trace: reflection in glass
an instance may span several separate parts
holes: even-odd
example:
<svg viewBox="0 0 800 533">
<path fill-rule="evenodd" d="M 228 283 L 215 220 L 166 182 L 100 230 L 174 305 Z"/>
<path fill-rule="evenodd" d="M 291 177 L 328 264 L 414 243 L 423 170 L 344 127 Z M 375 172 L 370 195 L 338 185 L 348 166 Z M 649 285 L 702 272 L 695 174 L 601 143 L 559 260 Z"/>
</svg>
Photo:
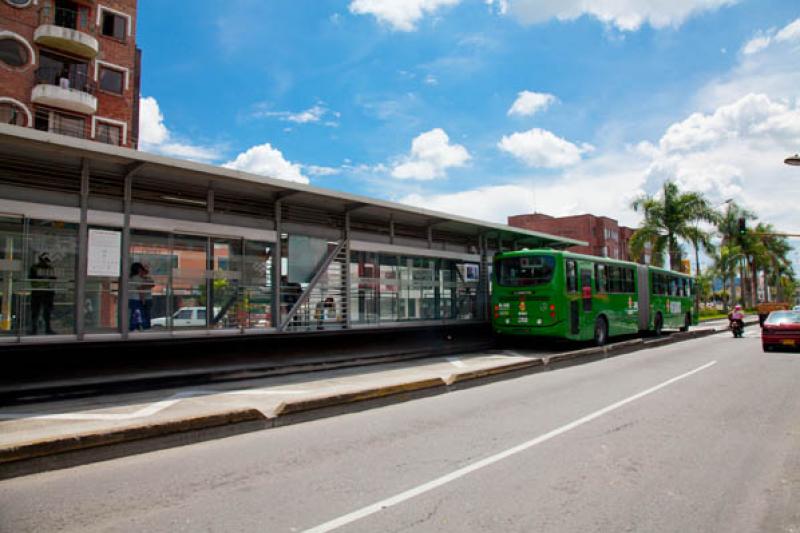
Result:
<svg viewBox="0 0 800 533">
<path fill-rule="evenodd" d="M 29 220 L 28 236 L 25 256 L 26 260 L 25 265 L 27 277 L 25 285 L 27 297 L 23 303 L 23 315 L 27 319 L 24 327 L 29 335 L 58 334 L 70 334 L 75 332 L 74 307 L 75 276 L 77 261 L 78 225 L 57 221 Z"/>
<path fill-rule="evenodd" d="M 241 315 L 240 321 L 242 326 L 246 328 L 266 328 L 272 326 L 272 248 L 269 243 L 247 240 L 245 244 L 245 252 L 243 258 L 242 274 Z"/>
<path fill-rule="evenodd" d="M 23 227 L 22 218 L 0 217 L 0 336 L 18 335 L 20 325 L 20 317 L 17 312 L 17 307 L 20 302 L 20 290 L 24 276 L 23 271 L 23 258 L 22 241 Z"/>
</svg>

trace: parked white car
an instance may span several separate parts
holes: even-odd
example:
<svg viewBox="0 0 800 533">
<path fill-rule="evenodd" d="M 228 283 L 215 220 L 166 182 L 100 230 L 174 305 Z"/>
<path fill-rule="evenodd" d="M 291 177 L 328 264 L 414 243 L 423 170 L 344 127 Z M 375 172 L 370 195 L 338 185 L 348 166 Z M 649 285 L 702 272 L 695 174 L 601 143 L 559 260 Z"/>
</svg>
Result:
<svg viewBox="0 0 800 533">
<path fill-rule="evenodd" d="M 176 328 L 183 327 L 205 327 L 207 322 L 207 312 L 206 307 L 181 307 L 172 315 L 172 327 Z M 168 323 L 167 317 L 159 317 L 151 319 L 151 328 L 168 328 Z M 214 312 L 219 312 L 221 308 L 216 308 Z"/>
</svg>

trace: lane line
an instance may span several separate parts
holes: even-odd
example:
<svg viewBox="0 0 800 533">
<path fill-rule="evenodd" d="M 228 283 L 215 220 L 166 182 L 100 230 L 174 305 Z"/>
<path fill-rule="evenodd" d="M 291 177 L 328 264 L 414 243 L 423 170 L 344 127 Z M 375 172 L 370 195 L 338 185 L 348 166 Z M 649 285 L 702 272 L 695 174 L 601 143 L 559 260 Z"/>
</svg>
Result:
<svg viewBox="0 0 800 533">
<path fill-rule="evenodd" d="M 609 413 L 635 401 L 709 368 L 718 362 L 714 360 L 706 364 L 680 375 L 598 410 L 585 416 L 526 442 L 461 468 L 453 472 L 408 490 L 322 524 L 306 530 L 305 533 L 324 533 L 344 526 L 437 488 L 467 475 L 480 469 L 491 465 L 547 441 Z"/>
</svg>

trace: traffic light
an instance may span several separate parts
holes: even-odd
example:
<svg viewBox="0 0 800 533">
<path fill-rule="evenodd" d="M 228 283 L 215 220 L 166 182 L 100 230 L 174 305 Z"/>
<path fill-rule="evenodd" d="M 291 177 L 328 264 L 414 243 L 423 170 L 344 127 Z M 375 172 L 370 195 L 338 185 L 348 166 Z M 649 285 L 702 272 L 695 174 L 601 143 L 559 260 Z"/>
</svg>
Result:
<svg viewBox="0 0 800 533">
<path fill-rule="evenodd" d="M 738 217 L 738 231 L 740 235 L 744 235 L 746 232 L 746 220 L 744 217 L 740 217 L 739 219 Z"/>
</svg>

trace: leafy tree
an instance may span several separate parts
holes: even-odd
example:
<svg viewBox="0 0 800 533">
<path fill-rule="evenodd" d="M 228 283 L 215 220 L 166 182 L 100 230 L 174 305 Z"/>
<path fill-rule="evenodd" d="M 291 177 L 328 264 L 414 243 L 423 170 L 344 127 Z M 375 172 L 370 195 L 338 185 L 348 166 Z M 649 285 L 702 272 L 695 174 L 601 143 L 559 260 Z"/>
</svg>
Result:
<svg viewBox="0 0 800 533">
<path fill-rule="evenodd" d="M 682 252 L 679 240 L 691 242 L 698 253 L 699 246 L 711 245 L 711 236 L 698 228 L 700 222 L 717 223 L 720 217 L 701 194 L 694 192 L 681 192 L 673 181 L 665 181 L 661 197 L 644 195 L 633 201 L 631 205 L 634 210 L 643 212 L 644 220 L 640 228 L 632 235 L 630 243 L 631 255 L 639 261 L 649 243 L 652 259 L 661 258 L 667 251 L 671 270 L 680 270 Z"/>
</svg>

